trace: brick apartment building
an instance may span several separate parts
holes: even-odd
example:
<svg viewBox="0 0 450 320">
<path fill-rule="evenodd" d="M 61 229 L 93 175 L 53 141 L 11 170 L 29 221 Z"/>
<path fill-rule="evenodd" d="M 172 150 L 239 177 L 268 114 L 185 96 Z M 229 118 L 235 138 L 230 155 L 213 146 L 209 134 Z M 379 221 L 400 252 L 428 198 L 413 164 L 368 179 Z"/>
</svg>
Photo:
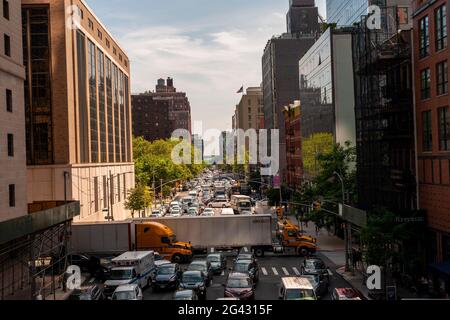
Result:
<svg viewBox="0 0 450 320">
<path fill-rule="evenodd" d="M 286 107 L 284 112 L 286 135 L 286 158 L 287 168 L 284 180 L 289 188 L 296 190 L 300 190 L 302 182 L 303 173 L 302 152 L 301 114 L 300 101 L 297 101 Z"/>
<path fill-rule="evenodd" d="M 191 109 L 189 100 L 185 92 L 177 92 L 172 78 L 168 78 L 167 82 L 163 79 L 159 79 L 154 92 L 148 92 L 137 94 L 132 96 L 133 128 L 133 134 L 136 136 L 141 136 L 150 141 L 154 141 L 160 139 L 167 139 L 171 137 L 173 131 L 179 129 L 186 129 L 190 134 L 192 133 L 191 114 Z"/>
<path fill-rule="evenodd" d="M 64 1 L 56 0 L 22 0 L 22 11 L 24 56 L 27 78 L 25 82 L 25 103 L 28 176 L 28 202 L 56 200 L 78 200 L 81 204 L 81 214 L 78 221 L 104 221 L 107 214 L 108 219 L 120 220 L 128 218 L 129 214 L 123 206 L 128 190 L 134 187 L 134 166 L 132 154 L 130 93 L 130 65 L 126 53 L 83 0 Z M 108 214 L 103 213 L 103 209 L 108 209 Z"/>
<path fill-rule="evenodd" d="M 448 61 L 450 57 L 450 49 L 448 45 L 448 1 L 440 0 L 435 1 L 415 0 L 414 5 L 414 59 L 416 112 L 419 192 L 419 202 L 420 208 L 426 210 L 428 223 L 430 231 L 430 242 L 428 246 L 430 250 L 430 262 L 435 263 L 434 268 L 439 274 L 447 277 L 447 292 L 450 292 L 450 132 L 450 100 L 448 84 Z M 441 285 L 445 285 L 445 280 Z"/>
</svg>

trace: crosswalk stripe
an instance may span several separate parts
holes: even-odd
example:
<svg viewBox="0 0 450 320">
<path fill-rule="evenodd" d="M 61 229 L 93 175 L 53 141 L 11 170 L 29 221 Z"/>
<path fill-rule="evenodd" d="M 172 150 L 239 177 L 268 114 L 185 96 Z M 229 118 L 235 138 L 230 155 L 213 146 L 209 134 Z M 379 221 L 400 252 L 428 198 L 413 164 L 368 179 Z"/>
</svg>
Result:
<svg viewBox="0 0 450 320">
<path fill-rule="evenodd" d="M 288 271 L 284 266 L 282 269 L 285 275 L 288 276 L 289 276 L 289 272 Z"/>
<path fill-rule="evenodd" d="M 261 270 L 264 276 L 267 276 L 268 274 L 267 270 L 265 269 L 267 268 L 262 267 Z"/>
<path fill-rule="evenodd" d="M 276 268 L 274 267 L 273 266 L 272 270 L 275 275 L 278 276 L 279 274 Z"/>
<path fill-rule="evenodd" d="M 226 272 L 222 271 L 221 276 L 225 276 L 225 273 Z"/>
<path fill-rule="evenodd" d="M 247 251 L 249 251 L 247 247 L 244 247 L 244 252 L 247 253 L 249 252 Z"/>
<path fill-rule="evenodd" d="M 299 276 L 300 274 L 299 270 L 295 267 L 293 267 L 293 272 L 294 270 L 295 275 Z"/>
<path fill-rule="evenodd" d="M 215 248 L 211 248 L 211 253 L 214 253 L 215 252 Z"/>
</svg>

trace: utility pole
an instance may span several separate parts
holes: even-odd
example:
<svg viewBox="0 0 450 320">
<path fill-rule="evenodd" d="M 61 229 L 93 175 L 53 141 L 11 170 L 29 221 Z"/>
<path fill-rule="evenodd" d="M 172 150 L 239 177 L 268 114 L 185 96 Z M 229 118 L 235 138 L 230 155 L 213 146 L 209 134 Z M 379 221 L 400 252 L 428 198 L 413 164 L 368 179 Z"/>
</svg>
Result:
<svg viewBox="0 0 450 320">
<path fill-rule="evenodd" d="M 108 213 L 108 221 L 114 221 L 113 209 L 114 195 L 113 180 L 113 176 L 111 170 L 109 171 L 110 187 L 110 209 Z"/>
<path fill-rule="evenodd" d="M 163 179 L 160 179 L 160 203 L 162 207 L 163 204 L 164 197 L 163 190 Z"/>
<path fill-rule="evenodd" d="M 352 254 L 353 246 L 352 247 L 351 225 L 348 221 L 344 221 L 344 225 L 345 251 L 345 261 L 346 259 L 345 267 L 345 271 L 348 272 L 353 272 L 352 258 Z M 343 209 L 344 209 L 346 201 L 345 190 L 345 185 L 343 177 L 338 173 L 334 171 L 334 175 L 339 178 L 339 179 L 341 183 L 342 195 L 342 203 Z"/>
<path fill-rule="evenodd" d="M 156 197 L 155 182 L 155 175 L 153 172 L 152 192 L 153 190 L 153 208 L 156 208 Z"/>
</svg>

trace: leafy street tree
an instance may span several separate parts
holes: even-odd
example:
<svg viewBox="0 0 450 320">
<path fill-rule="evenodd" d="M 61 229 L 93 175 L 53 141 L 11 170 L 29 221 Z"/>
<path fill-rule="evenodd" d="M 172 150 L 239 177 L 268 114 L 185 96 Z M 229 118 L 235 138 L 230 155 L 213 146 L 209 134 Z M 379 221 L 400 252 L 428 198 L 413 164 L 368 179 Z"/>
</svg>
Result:
<svg viewBox="0 0 450 320">
<path fill-rule="evenodd" d="M 139 212 L 139 216 L 142 217 L 141 212 L 148 208 L 152 205 L 153 194 L 149 187 L 141 186 L 143 185 L 138 185 L 137 187 L 129 191 L 128 196 L 125 203 L 125 208 L 132 212 L 133 219 L 136 211 Z"/>
<path fill-rule="evenodd" d="M 321 164 L 318 158 L 321 155 L 328 154 L 332 152 L 333 148 L 333 142 L 334 140 L 332 135 L 328 133 L 317 133 L 308 138 L 304 139 L 302 143 L 302 157 L 304 169 L 308 176 L 315 177 L 320 172 L 321 168 Z"/>
</svg>

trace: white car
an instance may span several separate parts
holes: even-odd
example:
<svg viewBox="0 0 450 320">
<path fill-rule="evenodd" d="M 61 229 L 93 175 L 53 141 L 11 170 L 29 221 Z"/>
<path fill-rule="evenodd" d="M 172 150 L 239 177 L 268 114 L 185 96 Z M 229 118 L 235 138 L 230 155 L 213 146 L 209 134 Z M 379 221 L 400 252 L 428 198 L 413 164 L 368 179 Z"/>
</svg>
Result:
<svg viewBox="0 0 450 320">
<path fill-rule="evenodd" d="M 203 213 L 202 215 L 205 216 L 214 216 L 215 214 L 215 212 L 213 208 L 206 208 Z"/>
<path fill-rule="evenodd" d="M 182 209 L 179 207 L 172 207 L 171 210 L 171 216 L 174 217 L 180 217 L 182 213 Z"/>
<path fill-rule="evenodd" d="M 217 200 L 217 199 L 208 205 L 211 208 L 229 208 L 230 206 L 230 205 L 226 199 Z"/>
<path fill-rule="evenodd" d="M 199 214 L 198 210 L 196 210 L 198 209 L 194 207 L 193 209 L 192 207 L 188 209 L 186 216 L 198 216 Z"/>
<path fill-rule="evenodd" d="M 180 207 L 181 205 L 181 203 L 177 201 L 173 201 L 170 203 L 170 207 L 175 207 L 176 206 Z"/>
<path fill-rule="evenodd" d="M 143 300 L 143 293 L 140 287 L 136 284 L 129 284 L 127 285 L 123 285 L 118 287 L 115 291 L 112 297 L 112 300 L 125 301 L 134 301 Z"/>
</svg>

